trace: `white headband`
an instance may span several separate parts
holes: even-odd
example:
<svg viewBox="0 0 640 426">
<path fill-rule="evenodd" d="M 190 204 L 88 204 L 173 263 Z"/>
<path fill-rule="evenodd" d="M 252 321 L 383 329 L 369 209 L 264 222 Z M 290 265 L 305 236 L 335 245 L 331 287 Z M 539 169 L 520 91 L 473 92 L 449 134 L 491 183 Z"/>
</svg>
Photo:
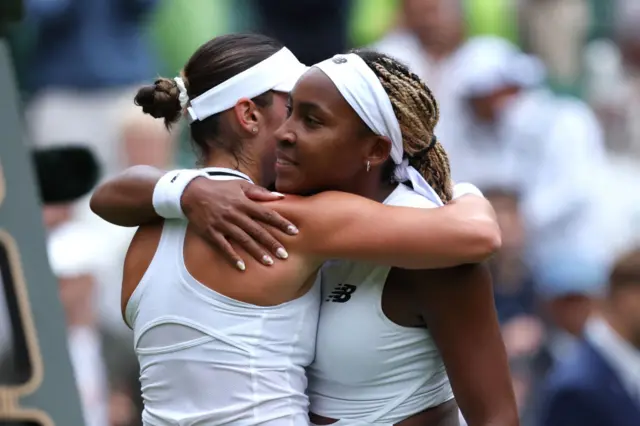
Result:
<svg viewBox="0 0 640 426">
<path fill-rule="evenodd" d="M 187 110 L 191 122 L 205 119 L 213 115 L 231 108 L 242 98 L 250 99 L 267 92 L 271 90 L 285 92 L 290 92 L 299 78 L 309 68 L 302 64 L 287 48 L 283 48 L 270 57 L 214 87 L 201 95 L 191 100 Z M 179 76 L 176 80 L 180 93 L 181 104 L 187 105 L 188 98 L 183 80 Z"/>
<path fill-rule="evenodd" d="M 404 158 L 404 150 L 401 129 L 390 100 L 379 79 L 361 57 L 356 54 L 338 55 L 314 65 L 326 74 L 332 81 L 344 98 L 365 123 L 375 134 L 389 138 L 392 142 L 391 157 L 396 165 L 395 176 L 398 181 L 410 181 L 415 191 L 438 205 L 443 205 L 442 201 L 435 191 L 415 168 L 408 164 L 408 160 Z"/>
</svg>

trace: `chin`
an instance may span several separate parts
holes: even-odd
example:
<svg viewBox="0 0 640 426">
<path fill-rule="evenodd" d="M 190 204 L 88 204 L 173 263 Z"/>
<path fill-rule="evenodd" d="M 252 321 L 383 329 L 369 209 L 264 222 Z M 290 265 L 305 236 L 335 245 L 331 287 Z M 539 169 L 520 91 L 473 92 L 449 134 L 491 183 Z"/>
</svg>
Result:
<svg viewBox="0 0 640 426">
<path fill-rule="evenodd" d="M 297 194 L 301 193 L 301 188 L 295 180 L 288 177 L 287 178 L 281 177 L 277 177 L 275 183 L 275 187 L 276 191 L 287 194 Z"/>
</svg>

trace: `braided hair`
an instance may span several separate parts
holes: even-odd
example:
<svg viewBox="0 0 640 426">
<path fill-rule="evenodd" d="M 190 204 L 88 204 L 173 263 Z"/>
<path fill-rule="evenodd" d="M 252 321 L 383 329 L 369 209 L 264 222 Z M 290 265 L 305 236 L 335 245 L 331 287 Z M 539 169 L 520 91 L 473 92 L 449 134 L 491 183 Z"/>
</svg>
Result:
<svg viewBox="0 0 640 426">
<path fill-rule="evenodd" d="M 402 133 L 404 154 L 409 159 L 409 164 L 418 170 L 439 196 L 445 204 L 452 199 L 452 190 L 449 159 L 441 143 L 437 141 L 434 131 L 439 119 L 439 109 L 438 104 L 432 92 L 421 79 L 400 62 L 382 53 L 364 50 L 358 50 L 353 52 L 362 58 L 378 77 L 390 99 Z M 385 177 L 393 180 L 393 168 L 389 167 Z"/>
</svg>

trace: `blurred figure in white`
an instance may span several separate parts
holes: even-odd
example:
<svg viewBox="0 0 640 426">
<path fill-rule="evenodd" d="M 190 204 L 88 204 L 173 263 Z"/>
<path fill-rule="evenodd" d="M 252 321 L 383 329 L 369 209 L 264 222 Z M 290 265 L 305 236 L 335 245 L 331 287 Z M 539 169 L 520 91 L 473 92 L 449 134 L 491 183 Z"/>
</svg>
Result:
<svg viewBox="0 0 640 426">
<path fill-rule="evenodd" d="M 614 40 L 599 39 L 590 43 L 585 50 L 586 84 L 586 94 L 589 101 L 595 108 L 603 122 L 609 146 L 619 154 L 625 156 L 631 153 L 637 162 L 640 155 L 640 121 L 636 119 L 640 114 L 640 3 L 636 0 L 615 0 L 616 8 L 613 32 Z"/>
<path fill-rule="evenodd" d="M 68 344 L 69 353 L 79 392 L 86 426 L 109 426 L 108 404 L 109 392 L 106 367 L 102 354 L 102 339 L 98 326 L 94 302 L 95 282 L 93 274 L 100 259 L 100 250 L 94 250 L 97 246 L 91 231 L 76 223 L 62 224 L 51 230 L 48 242 L 48 250 L 51 267 L 59 282 L 61 299 L 67 322 Z"/>
<path fill-rule="evenodd" d="M 582 60 L 581 55 L 591 22 L 591 0 L 529 0 L 517 2 L 521 5 L 521 17 L 523 34 L 533 53 L 539 56 L 548 68 L 550 77 L 560 88 L 573 89 L 579 80 L 582 70 Z"/>
<path fill-rule="evenodd" d="M 452 76 L 454 70 L 458 68 L 457 54 L 465 39 L 464 5 L 462 0 L 401 0 L 401 26 L 373 45 L 372 48 L 396 58 L 408 66 L 410 70 L 425 81 L 439 101 L 441 112 L 441 123 L 457 115 L 457 111 L 450 109 L 456 106 L 451 101 L 456 98 L 457 82 Z"/>
<path fill-rule="evenodd" d="M 70 141 L 89 147 L 98 158 L 104 177 L 108 177 L 124 169 L 129 163 L 129 159 L 122 155 L 122 139 L 125 126 L 137 125 L 137 132 L 147 132 L 145 146 L 153 146 L 135 159 L 145 164 L 154 161 L 157 150 L 165 151 L 167 135 L 157 136 L 161 132 L 167 133 L 162 124 L 142 114 L 133 103 L 134 87 L 154 76 L 157 64 L 147 36 L 147 21 L 159 4 L 159 0 L 25 0 L 25 25 L 30 31 L 33 41 L 25 59 L 23 80 L 25 91 L 28 95 L 25 111 L 27 129 L 35 145 L 39 147 L 59 146 Z M 88 210 L 88 203 L 81 201 L 74 216 L 84 217 L 83 213 Z"/>
<path fill-rule="evenodd" d="M 586 104 L 576 99 L 557 96 L 543 86 L 545 71 L 540 61 L 523 53 L 509 42 L 495 37 L 478 37 L 467 42 L 457 55 L 460 65 L 452 76 L 458 83 L 461 115 L 446 122 L 440 130 L 440 136 L 449 153 L 454 179 L 474 182 L 481 187 L 507 184 L 517 189 L 521 197 L 521 206 L 528 234 L 527 257 L 540 293 L 554 299 L 559 294 L 597 294 L 604 283 L 611 249 L 608 229 L 603 224 L 603 212 L 599 205 L 608 185 L 603 180 L 607 163 L 601 129 L 593 113 Z M 583 311 L 581 301 L 577 308 L 573 303 L 563 304 L 563 309 Z M 578 326 L 582 327 L 588 311 Z"/>
</svg>

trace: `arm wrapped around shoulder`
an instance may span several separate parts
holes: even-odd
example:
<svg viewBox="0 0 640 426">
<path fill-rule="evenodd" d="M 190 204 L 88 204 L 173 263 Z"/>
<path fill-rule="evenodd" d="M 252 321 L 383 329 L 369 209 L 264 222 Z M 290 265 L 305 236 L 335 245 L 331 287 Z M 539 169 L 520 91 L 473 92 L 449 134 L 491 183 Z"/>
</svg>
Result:
<svg viewBox="0 0 640 426">
<path fill-rule="evenodd" d="M 301 232 L 295 244 L 296 249 L 323 260 L 339 258 L 374 262 L 409 269 L 422 269 L 441 268 L 479 262 L 489 257 L 499 248 L 501 243 L 500 233 L 491 204 L 484 198 L 470 195 L 461 198 L 443 207 L 430 209 L 388 206 L 356 195 L 329 191 L 306 198 L 287 196 L 284 200 L 273 203 L 274 209 L 297 224 Z"/>
</svg>

